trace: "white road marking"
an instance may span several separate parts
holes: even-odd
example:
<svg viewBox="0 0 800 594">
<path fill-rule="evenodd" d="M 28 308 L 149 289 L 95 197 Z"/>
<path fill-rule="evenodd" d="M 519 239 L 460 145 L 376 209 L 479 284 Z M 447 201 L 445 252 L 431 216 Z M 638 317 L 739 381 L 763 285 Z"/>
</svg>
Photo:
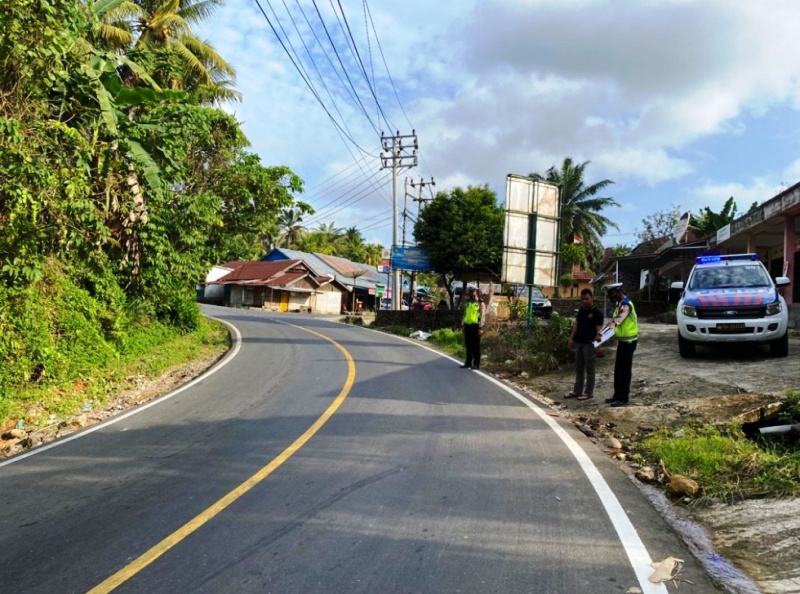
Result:
<svg viewBox="0 0 800 594">
<path fill-rule="evenodd" d="M 496 379 L 478 370 L 472 370 L 471 373 L 477 373 L 514 397 L 530 409 L 544 421 L 562 441 L 573 455 L 597 494 L 616 531 L 637 578 L 642 594 L 668 594 L 668 589 L 662 584 L 655 584 L 649 581 L 649 576 L 653 573 L 652 560 L 637 532 L 616 496 L 597 468 L 583 449 L 562 427 L 541 408 L 523 395 Z M 454 362 L 460 364 L 459 360 L 411 339 L 397 337 Z"/>
</svg>

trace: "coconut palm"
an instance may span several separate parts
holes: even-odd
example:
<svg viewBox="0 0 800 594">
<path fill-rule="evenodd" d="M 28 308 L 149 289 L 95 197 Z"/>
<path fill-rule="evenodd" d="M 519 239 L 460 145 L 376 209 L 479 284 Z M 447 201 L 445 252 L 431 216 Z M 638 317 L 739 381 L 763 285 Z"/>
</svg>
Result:
<svg viewBox="0 0 800 594">
<path fill-rule="evenodd" d="M 364 262 L 372 266 L 377 266 L 381 263 L 382 257 L 383 247 L 379 244 L 370 243 L 365 245 L 365 258 Z"/>
<path fill-rule="evenodd" d="M 140 33 L 135 42 L 135 49 L 157 52 L 151 56 L 151 72 L 162 85 L 168 88 L 197 92 L 201 99 L 212 103 L 230 99 L 241 99 L 240 94 L 231 88 L 235 78 L 235 72 L 232 66 L 222 58 L 210 44 L 196 36 L 191 26 L 209 17 L 220 6 L 224 4 L 224 0 L 130 0 L 141 9 L 134 28 Z"/>
<path fill-rule="evenodd" d="M 130 0 L 87 0 L 83 6 L 88 17 L 89 29 L 86 38 L 94 48 L 123 52 L 133 44 L 134 38 L 131 27 L 130 22 L 138 17 L 141 12 L 140 8 Z"/>
<path fill-rule="evenodd" d="M 600 237 L 606 233 L 609 227 L 619 228 L 614 222 L 600 213 L 605 207 L 620 206 L 612 197 L 597 197 L 598 192 L 615 182 L 607 179 L 585 186 L 584 173 L 589 161 L 576 165 L 570 157 L 565 157 L 560 170 L 553 166 L 548 169 L 544 175 L 537 173 L 529 174 L 530 178 L 559 185 L 561 189 L 561 229 L 560 244 L 573 243 L 576 235 L 586 248 L 587 255 L 590 261 L 595 261 L 602 256 L 603 249 Z"/>
<path fill-rule="evenodd" d="M 289 208 L 281 211 L 278 217 L 277 222 L 279 230 L 279 235 L 277 239 L 278 246 L 295 249 L 299 246 L 302 239 L 307 230 L 302 223 L 302 215 L 300 210 L 293 208 Z"/>
</svg>

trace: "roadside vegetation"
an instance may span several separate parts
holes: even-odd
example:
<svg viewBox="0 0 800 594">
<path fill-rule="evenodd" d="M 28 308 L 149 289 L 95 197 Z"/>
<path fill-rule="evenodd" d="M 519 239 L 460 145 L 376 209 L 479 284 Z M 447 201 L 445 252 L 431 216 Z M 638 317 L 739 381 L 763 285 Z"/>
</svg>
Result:
<svg viewBox="0 0 800 594">
<path fill-rule="evenodd" d="M 723 500 L 727 501 L 763 497 L 784 497 L 800 495 L 800 433 L 796 432 L 766 436 L 762 435 L 752 439 L 745 435 L 740 424 L 716 425 L 698 422 L 692 422 L 680 428 L 661 429 L 641 439 L 636 449 L 636 460 L 655 465 L 661 461 L 668 472 L 693 478 L 701 487 L 701 494 L 696 500 L 697 504 L 709 500 Z M 779 424 L 792 425 L 800 423 L 800 392 L 794 392 L 788 397 L 785 407 L 776 420 Z"/>
<path fill-rule="evenodd" d="M 311 208 L 295 199 L 303 183 L 287 166 L 263 166 L 258 156 L 246 150 L 249 143 L 234 117 L 217 107 L 222 101 L 237 100 L 234 71 L 222 57 L 193 34 L 192 27 L 222 4 L 220 0 L 152 3 L 138 0 L 5 0 L 0 9 L 0 218 L 0 422 L 38 423 L 39 413 L 47 417 L 100 402 L 132 373 L 156 374 L 170 366 L 187 360 L 223 339 L 201 315 L 193 288 L 215 263 L 256 258 L 264 253 L 264 230 L 275 225 L 284 209 L 308 212 Z"/>
<path fill-rule="evenodd" d="M 481 341 L 482 369 L 495 372 L 502 371 L 515 376 L 523 372 L 530 374 L 541 374 L 549 372 L 572 360 L 572 354 L 568 347 L 568 339 L 572 320 L 555 315 L 546 321 L 535 320 L 530 329 L 523 320 L 503 321 L 494 319 L 486 323 Z M 463 335 L 460 329 L 443 328 L 432 331 L 427 342 L 435 346 L 446 353 L 462 359 L 466 356 Z M 410 336 L 416 329 L 403 326 L 388 326 L 379 328 L 382 331 L 402 336 Z"/>
</svg>

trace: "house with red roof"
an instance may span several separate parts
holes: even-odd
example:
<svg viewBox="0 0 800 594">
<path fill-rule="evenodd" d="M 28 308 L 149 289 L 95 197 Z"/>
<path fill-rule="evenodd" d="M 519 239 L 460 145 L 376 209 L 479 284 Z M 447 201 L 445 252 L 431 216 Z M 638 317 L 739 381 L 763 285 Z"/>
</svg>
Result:
<svg viewBox="0 0 800 594">
<path fill-rule="evenodd" d="M 274 261 L 230 262 L 215 267 L 208 275 L 217 277 L 205 283 L 204 301 L 211 302 L 208 298 L 209 292 L 221 304 L 230 307 L 252 307 L 275 311 L 291 311 L 330 314 L 340 314 L 344 288 L 334 277 L 317 275 L 303 261 L 296 259 Z"/>
</svg>

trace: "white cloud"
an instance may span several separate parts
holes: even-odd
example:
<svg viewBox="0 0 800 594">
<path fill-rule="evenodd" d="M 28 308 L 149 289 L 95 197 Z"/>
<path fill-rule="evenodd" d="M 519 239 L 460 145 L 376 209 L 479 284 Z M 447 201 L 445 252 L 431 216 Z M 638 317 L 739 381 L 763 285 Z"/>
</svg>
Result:
<svg viewBox="0 0 800 594">
<path fill-rule="evenodd" d="M 691 210 L 698 211 L 706 206 L 715 212 L 720 212 L 729 198 L 733 197 L 739 214 L 745 213 L 754 202 L 759 204 L 773 197 L 780 190 L 775 185 L 763 179 L 754 179 L 748 184 L 732 182 L 719 184 L 709 183 L 696 188 L 687 196 Z"/>
<path fill-rule="evenodd" d="M 661 182 L 686 176 L 694 170 L 686 160 L 671 157 L 662 149 L 651 150 L 630 148 L 610 151 L 601 153 L 591 162 L 598 165 L 608 172 L 610 177 L 614 178 L 623 177 L 643 180 L 646 184 L 653 186 Z"/>
<path fill-rule="evenodd" d="M 343 1 L 356 41 L 391 125 L 406 134 L 415 126 L 420 140 L 421 167 L 411 175 L 437 178 L 437 190 L 488 182 L 503 197 L 505 174 L 540 172 L 570 156 L 577 161 L 591 160 L 587 181 L 614 179 L 613 194 L 620 203 L 633 206 L 606 213 L 625 227 L 670 203 L 688 201 L 686 208 L 719 207 L 733 194 L 741 208 L 773 196 L 780 180 L 793 184 L 800 176 L 800 159 L 786 167 L 786 151 L 796 151 L 791 135 L 755 147 L 755 132 L 780 108 L 790 119 L 785 129 L 800 128 L 800 45 L 795 40 L 800 24 L 800 7 L 796 0 L 580 0 L 472 0 L 451 4 L 417 0 L 369 6 L 395 87 L 389 82 L 375 38 L 367 38 L 361 1 Z M 246 0 L 231 0 L 203 33 L 237 69 L 245 102 L 234 108 L 256 150 L 267 164 L 287 164 L 313 185 L 330 175 L 331 163 L 349 163 L 358 156 L 367 175 L 379 167 L 377 135 L 321 60 L 334 101 L 319 86 L 322 100 L 338 120 L 337 106 L 354 139 L 374 156 L 364 156 L 349 143 L 344 143 L 259 14 Z M 389 186 L 358 203 L 368 213 L 391 212 L 385 201 Z M 400 96 L 405 114 L 400 109 L 394 91 Z M 368 112 L 376 118 L 374 102 Z"/>
</svg>

